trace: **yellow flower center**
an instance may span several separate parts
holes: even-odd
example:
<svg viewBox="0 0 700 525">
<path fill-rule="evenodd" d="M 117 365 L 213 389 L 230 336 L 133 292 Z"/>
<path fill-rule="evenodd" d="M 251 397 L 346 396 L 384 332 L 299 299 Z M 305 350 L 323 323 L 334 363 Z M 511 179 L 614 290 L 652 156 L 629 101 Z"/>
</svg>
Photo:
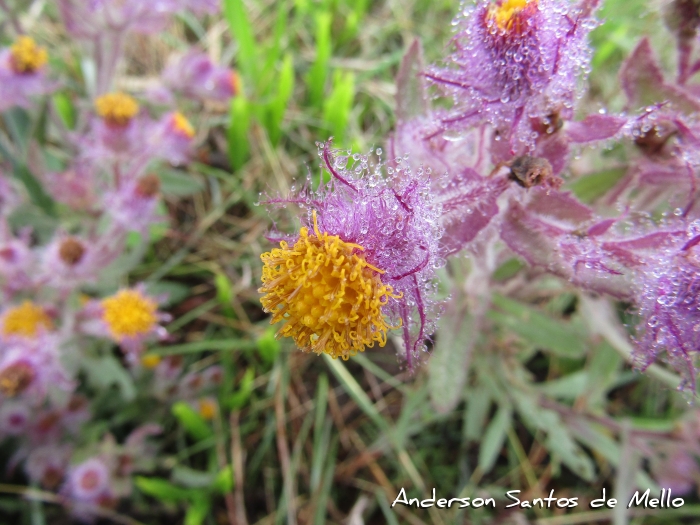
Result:
<svg viewBox="0 0 700 525">
<path fill-rule="evenodd" d="M 95 107 L 97 114 L 105 120 L 109 124 L 117 126 L 124 126 L 128 124 L 139 111 L 139 106 L 134 98 L 122 92 L 109 93 L 97 98 L 95 102 Z"/>
<path fill-rule="evenodd" d="M 511 32 L 515 29 L 515 32 L 521 32 L 520 23 L 518 15 L 531 3 L 536 4 L 538 0 L 503 0 L 499 3 L 493 4 L 489 7 L 488 16 L 491 20 L 494 20 L 499 28 L 504 31 Z"/>
<path fill-rule="evenodd" d="M 20 306 L 10 308 L 5 315 L 2 328 L 3 335 L 8 336 L 20 336 L 30 338 L 35 338 L 41 329 L 51 330 L 53 327 L 53 322 L 44 309 L 31 301 L 28 300 L 23 302 Z"/>
<path fill-rule="evenodd" d="M 182 135 L 190 139 L 194 137 L 195 131 L 193 127 L 186 117 L 180 112 L 174 112 L 172 119 L 172 124 L 175 130 Z"/>
<path fill-rule="evenodd" d="M 213 399 L 209 398 L 203 398 L 198 401 L 198 410 L 199 414 L 203 419 L 208 420 L 212 420 L 215 416 L 217 412 L 217 407 L 216 403 Z"/>
<path fill-rule="evenodd" d="M 48 59 L 48 55 L 46 49 L 37 45 L 35 41 L 30 37 L 26 36 L 19 36 L 10 49 L 10 63 L 13 70 L 17 73 L 33 73 L 44 65 Z"/>
<path fill-rule="evenodd" d="M 148 354 L 141 357 L 141 363 L 145 368 L 150 369 L 154 369 L 159 365 L 162 360 L 160 356 L 155 354 Z"/>
<path fill-rule="evenodd" d="M 106 324 L 112 336 L 117 340 L 145 335 L 153 329 L 157 322 L 157 304 L 152 299 L 145 297 L 137 290 L 120 290 L 117 294 L 102 301 L 103 312 L 102 319 Z"/>
<path fill-rule="evenodd" d="M 281 247 L 260 255 L 263 262 L 262 286 L 258 291 L 267 295 L 260 299 L 265 311 L 274 314 L 270 322 L 286 321 L 276 335 L 293 338 L 298 347 L 305 351 L 327 354 L 334 358 L 341 357 L 345 360 L 377 342 L 383 347 L 386 343 L 386 332 L 397 327 L 388 326 L 380 308 L 391 298 L 399 299 L 403 295 L 395 294 L 391 286 L 383 284 L 379 276 L 385 272 L 368 263 L 364 258 L 362 246 L 342 241 L 339 237 L 319 232 L 314 211 L 314 237 L 307 228 L 301 228 L 299 239 L 291 249 L 285 241 L 280 243 Z"/>
</svg>

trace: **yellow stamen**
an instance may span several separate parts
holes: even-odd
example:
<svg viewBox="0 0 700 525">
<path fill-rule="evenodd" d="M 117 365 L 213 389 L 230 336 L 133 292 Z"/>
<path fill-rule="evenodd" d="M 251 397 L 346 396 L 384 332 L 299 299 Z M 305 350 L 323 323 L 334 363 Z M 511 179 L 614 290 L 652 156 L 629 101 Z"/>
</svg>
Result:
<svg viewBox="0 0 700 525">
<path fill-rule="evenodd" d="M 122 92 L 114 92 L 98 97 L 95 102 L 95 107 L 97 114 L 105 120 L 109 124 L 117 126 L 124 126 L 128 124 L 139 111 L 139 106 L 135 99 L 128 95 Z"/>
<path fill-rule="evenodd" d="M 516 32 L 520 32 L 518 20 L 518 15 L 530 4 L 537 4 L 538 0 L 504 0 L 499 3 L 492 4 L 489 8 L 488 13 L 488 17 L 496 22 L 497 26 L 502 30 L 510 32 L 515 28 Z"/>
<path fill-rule="evenodd" d="M 387 325 L 381 308 L 390 298 L 399 299 L 403 294 L 395 294 L 391 286 L 383 284 L 380 277 L 383 272 L 366 261 L 361 246 L 342 241 L 338 236 L 319 231 L 314 211 L 314 237 L 307 228 L 301 228 L 299 239 L 291 249 L 285 241 L 280 243 L 281 247 L 260 255 L 263 262 L 262 286 L 258 291 L 267 295 L 260 299 L 265 311 L 273 314 L 271 322 L 285 321 L 277 336 L 292 337 L 300 349 L 317 353 L 325 353 L 334 358 L 341 357 L 345 360 L 377 342 L 382 348 L 387 342 L 386 332 L 394 327 Z"/>
<path fill-rule="evenodd" d="M 180 112 L 174 112 L 172 119 L 172 124 L 176 132 L 190 139 L 194 137 L 195 131 L 193 127 L 186 117 Z"/>
<path fill-rule="evenodd" d="M 51 319 L 44 309 L 31 301 L 27 300 L 20 305 L 9 309 L 5 315 L 2 328 L 3 335 L 8 336 L 20 336 L 30 338 L 35 338 L 41 329 L 50 330 L 54 327 Z"/>
<path fill-rule="evenodd" d="M 198 411 L 201 417 L 206 420 L 212 420 L 215 416 L 217 412 L 217 406 L 216 401 L 210 398 L 203 398 L 198 401 Z"/>
<path fill-rule="evenodd" d="M 145 368 L 149 369 L 153 369 L 157 367 L 163 359 L 159 355 L 153 354 L 147 354 L 141 357 L 141 363 Z"/>
<path fill-rule="evenodd" d="M 146 297 L 138 290 L 129 289 L 120 291 L 116 294 L 102 301 L 103 313 L 102 318 L 114 338 L 118 340 L 146 335 L 154 328 L 157 322 L 157 305 L 155 301 Z"/>
<path fill-rule="evenodd" d="M 242 90 L 242 82 L 239 74 L 235 71 L 231 69 L 230 76 L 230 83 L 233 93 L 233 95 L 237 95 L 241 94 Z"/>
<path fill-rule="evenodd" d="M 28 73 L 32 73 L 45 65 L 48 59 L 48 54 L 45 48 L 38 46 L 32 38 L 27 36 L 19 36 L 10 49 L 10 64 L 13 70 L 17 73 L 23 74 Z"/>
</svg>

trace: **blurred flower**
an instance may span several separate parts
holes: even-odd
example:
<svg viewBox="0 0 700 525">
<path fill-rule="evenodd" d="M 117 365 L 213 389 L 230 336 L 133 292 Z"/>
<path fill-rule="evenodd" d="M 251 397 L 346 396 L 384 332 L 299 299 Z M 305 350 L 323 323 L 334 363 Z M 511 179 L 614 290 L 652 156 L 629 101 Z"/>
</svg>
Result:
<svg viewBox="0 0 700 525">
<path fill-rule="evenodd" d="M 165 159 L 173 165 L 177 165 L 185 163 L 188 159 L 188 155 L 190 151 L 193 139 L 195 135 L 195 130 L 186 117 L 181 112 L 172 112 L 165 115 L 155 127 L 151 141 L 152 147 L 154 154 Z"/>
<path fill-rule="evenodd" d="M 104 205 L 107 215 L 112 218 L 115 224 L 127 231 L 136 231 L 143 234 L 147 233 L 151 225 L 162 220 L 157 213 L 158 198 L 160 187 L 160 180 L 156 174 L 150 174 L 125 182 L 117 189 L 104 194 Z"/>
<path fill-rule="evenodd" d="M 38 447 L 32 450 L 26 460 L 25 465 L 25 470 L 30 480 L 35 483 L 48 490 L 54 490 L 58 488 L 63 481 L 68 469 L 68 466 L 72 452 L 72 447 L 68 445 L 51 444 Z"/>
<path fill-rule="evenodd" d="M 355 155 L 353 168 L 348 168 L 349 152 L 332 150 L 329 142 L 319 146 L 319 154 L 333 178 L 315 192 L 310 190 L 309 183 L 298 193 L 287 199 L 267 200 L 268 205 L 298 204 L 309 211 L 297 236 L 281 238 L 280 247 L 263 254 L 262 303 L 265 311 L 273 314 L 272 323 L 284 321 L 277 336 L 292 337 L 299 348 L 345 359 L 377 343 L 382 346 L 386 345 L 388 331 L 403 326 L 404 340 L 404 357 L 411 370 L 432 330 L 431 299 L 433 270 L 443 264 L 439 251 L 439 242 L 442 232 L 439 222 L 439 210 L 432 200 L 429 180 L 420 168 L 414 175 L 409 165 L 402 163 L 396 168 L 387 167 L 387 178 L 382 175 L 383 164 L 370 164 L 369 156 Z"/>
<path fill-rule="evenodd" d="M 59 360 L 59 341 L 56 336 L 47 334 L 32 340 L 16 341 L 0 351 L 0 394 L 7 398 L 11 398 L 21 395 L 27 399 L 41 402 L 51 387 L 71 391 L 74 387 Z"/>
<path fill-rule="evenodd" d="M 29 107 L 31 97 L 42 95 L 51 91 L 55 85 L 46 78 L 44 69 L 48 56 L 46 50 L 42 47 L 38 46 L 32 38 L 27 36 L 20 36 L 10 48 L 0 51 L 0 111 L 4 111 L 14 106 Z"/>
<path fill-rule="evenodd" d="M 2 326 L 0 330 L 4 339 L 21 338 L 35 339 L 41 332 L 53 330 L 53 321 L 44 308 L 26 299 L 23 303 L 17 306 L 7 308 L 0 317 L 0 322 Z"/>
<path fill-rule="evenodd" d="M 215 417 L 218 412 L 218 403 L 214 398 L 210 397 L 203 397 L 198 400 L 196 404 L 196 409 L 199 414 L 203 419 L 207 420 L 211 420 Z"/>
<path fill-rule="evenodd" d="M 118 343 L 126 353 L 128 359 L 132 365 L 136 364 L 146 342 L 154 337 L 161 339 L 167 337 L 167 332 L 159 323 L 170 318 L 170 316 L 159 312 L 157 300 L 145 294 L 142 285 L 134 288 L 122 289 L 113 295 L 98 302 L 92 302 L 86 305 L 85 312 L 89 319 L 84 326 L 85 331 L 100 336 L 108 336 Z"/>
<path fill-rule="evenodd" d="M 168 88 L 189 97 L 204 100 L 214 100 L 224 102 L 241 92 L 240 78 L 234 70 L 214 64 L 206 53 L 193 49 L 169 64 L 162 74 L 163 83 Z"/>
<path fill-rule="evenodd" d="M 0 405 L 0 439 L 9 436 L 19 436 L 25 433 L 29 427 L 30 419 L 30 409 L 27 403 L 21 400 L 10 400 L 4 399 Z"/>
<path fill-rule="evenodd" d="M 41 272 L 37 279 L 40 283 L 65 291 L 70 291 L 84 283 L 93 282 L 102 266 L 101 253 L 104 254 L 104 247 L 96 243 L 92 243 L 74 236 L 70 236 L 63 234 L 59 234 L 42 250 L 41 263 Z"/>
<path fill-rule="evenodd" d="M 86 521 L 91 521 L 94 516 L 94 511 L 90 508 L 96 506 L 112 508 L 116 503 L 111 484 L 111 475 L 110 468 L 104 460 L 98 457 L 93 457 L 75 466 L 70 468 L 67 480 L 63 487 L 62 492 L 71 502 L 71 512 L 77 518 Z"/>
<path fill-rule="evenodd" d="M 454 109 L 439 115 L 440 125 L 444 129 L 461 131 L 481 122 L 489 122 L 509 144 L 513 154 L 531 151 L 538 133 L 531 128 L 531 121 L 542 122 L 554 113 L 565 119 L 571 119 L 581 76 L 588 71 L 591 52 L 586 40 L 589 32 L 597 24 L 590 16 L 594 2 L 586 1 L 574 7 L 565 0 L 480 0 L 475 7 L 465 7 L 455 21 L 458 31 L 454 39 L 455 51 L 447 58 L 447 67 L 431 67 L 426 74 L 427 78 L 454 98 Z"/>
<path fill-rule="evenodd" d="M 126 127 L 138 113 L 139 106 L 135 99 L 129 95 L 122 92 L 115 92 L 106 94 L 97 98 L 95 102 L 95 108 L 98 115 L 104 120 L 107 125 L 114 127 Z"/>
</svg>

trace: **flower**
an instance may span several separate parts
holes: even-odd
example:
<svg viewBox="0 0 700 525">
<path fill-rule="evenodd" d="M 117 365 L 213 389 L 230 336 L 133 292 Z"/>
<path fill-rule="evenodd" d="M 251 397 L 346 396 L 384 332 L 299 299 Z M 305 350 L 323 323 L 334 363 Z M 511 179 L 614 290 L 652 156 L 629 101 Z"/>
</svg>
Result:
<svg viewBox="0 0 700 525">
<path fill-rule="evenodd" d="M 481 122 L 488 122 L 508 141 L 513 154 L 532 152 L 538 133 L 530 123 L 547 121 L 553 113 L 560 118 L 571 119 L 581 76 L 588 70 L 591 52 L 586 40 L 588 33 L 597 25 L 590 15 L 595 2 L 585 1 L 574 7 L 564 0 L 480 0 L 475 7 L 466 7 L 454 22 L 458 29 L 454 40 L 455 50 L 447 59 L 447 67 L 433 66 L 426 71 L 426 77 L 454 99 L 454 108 L 439 115 L 439 126 L 444 129 L 461 131 Z"/>
<path fill-rule="evenodd" d="M 160 179 L 156 174 L 147 174 L 137 179 L 133 179 L 125 182 L 117 189 L 105 193 L 103 201 L 107 215 L 112 219 L 117 226 L 128 231 L 135 231 L 145 234 L 151 225 L 162 220 L 158 215 L 157 205 L 159 201 Z"/>
<path fill-rule="evenodd" d="M 109 337 L 118 343 L 126 353 L 127 358 L 133 366 L 137 363 L 142 352 L 146 341 L 153 337 L 163 339 L 167 336 L 167 332 L 159 323 L 171 317 L 158 311 L 158 301 L 145 293 L 143 285 L 132 288 L 121 289 L 113 295 L 105 298 L 100 301 L 93 301 L 87 304 L 84 311 L 84 315 L 87 319 L 83 326 L 83 331 L 99 336 L 105 336 Z"/>
<path fill-rule="evenodd" d="M 31 414 L 29 406 L 25 402 L 17 400 L 9 400 L 5 399 L 0 406 L 0 437 L 11 436 L 20 436 L 28 429 Z"/>
<path fill-rule="evenodd" d="M 29 300 L 26 300 L 18 306 L 8 308 L 2 315 L 2 326 L 0 330 L 4 338 L 21 337 L 34 339 L 43 331 L 53 330 L 53 321 L 44 308 Z"/>
<path fill-rule="evenodd" d="M 25 465 L 25 470 L 30 480 L 39 484 L 46 489 L 53 490 L 59 487 L 67 472 L 72 450 L 71 446 L 67 445 L 49 444 L 33 449 L 27 458 Z"/>
<path fill-rule="evenodd" d="M 319 154 L 332 179 L 314 192 L 309 187 L 310 181 L 297 193 L 285 199 L 271 199 L 266 202 L 272 206 L 298 205 L 309 210 L 297 236 L 276 236 L 281 246 L 262 255 L 263 269 L 262 303 L 265 310 L 273 314 L 272 322 L 284 321 L 277 335 L 292 337 L 301 349 L 345 359 L 377 343 L 384 347 L 388 330 L 403 327 L 404 357 L 411 371 L 434 326 L 433 279 L 434 269 L 443 265 L 439 245 L 442 229 L 439 220 L 440 207 L 433 203 L 429 179 L 421 168 L 414 173 L 409 164 L 401 159 L 396 168 L 377 163 L 369 156 L 355 154 L 349 166 L 350 152 L 332 149 L 329 141 L 319 145 Z"/>
<path fill-rule="evenodd" d="M 143 295 L 139 290 L 131 289 L 125 289 L 112 296 L 102 300 L 103 318 L 113 338 L 118 341 L 128 338 L 133 338 L 145 335 L 152 331 L 157 323 L 157 305 L 155 301 Z"/>
<path fill-rule="evenodd" d="M 229 68 L 217 65 L 211 60 L 207 54 L 196 49 L 192 49 L 169 64 L 165 69 L 162 75 L 162 79 L 165 86 L 173 91 L 181 93 L 186 96 L 202 100 L 214 100 L 222 102 L 226 102 L 241 91 L 240 76 L 234 71 Z"/>
<path fill-rule="evenodd" d="M 95 102 L 95 109 L 97 114 L 109 125 L 116 127 L 123 127 L 129 124 L 139 111 L 139 106 L 135 99 L 129 95 L 122 92 L 115 92 L 106 94 L 97 98 Z"/>
<path fill-rule="evenodd" d="M 48 93 L 53 89 L 53 84 L 47 80 L 45 73 L 45 67 L 48 57 L 46 50 L 38 45 L 30 36 L 20 36 L 10 48 L 0 51 L 0 112 L 15 106 L 30 107 L 30 98 Z"/>
<path fill-rule="evenodd" d="M 159 123 L 155 124 L 150 143 L 150 149 L 154 155 L 165 159 L 172 164 L 176 165 L 185 163 L 188 159 L 188 155 L 195 135 L 195 129 L 186 117 L 181 113 L 176 111 L 167 114 L 162 117 Z"/>
</svg>

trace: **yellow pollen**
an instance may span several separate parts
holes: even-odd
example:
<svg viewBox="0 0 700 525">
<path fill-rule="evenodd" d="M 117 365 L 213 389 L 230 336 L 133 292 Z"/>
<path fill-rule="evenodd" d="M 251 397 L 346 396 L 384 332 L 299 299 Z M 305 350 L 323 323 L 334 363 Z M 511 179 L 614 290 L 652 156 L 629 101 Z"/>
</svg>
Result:
<svg viewBox="0 0 700 525">
<path fill-rule="evenodd" d="M 209 398 L 203 398 L 198 401 L 198 410 L 199 414 L 203 419 L 208 420 L 212 420 L 215 416 L 217 412 L 217 404 L 213 399 Z"/>
<path fill-rule="evenodd" d="M 503 0 L 502 2 L 491 5 L 488 11 L 488 17 L 496 22 L 497 26 L 502 30 L 511 32 L 515 26 L 517 32 L 519 32 L 517 20 L 518 16 L 528 5 L 532 3 L 536 4 L 538 0 Z"/>
<path fill-rule="evenodd" d="M 95 107 L 97 114 L 105 120 L 109 124 L 117 126 L 124 126 L 128 124 L 139 111 L 139 106 L 135 99 L 128 95 L 122 92 L 109 93 L 97 98 L 95 102 Z"/>
<path fill-rule="evenodd" d="M 186 117 L 180 112 L 175 112 L 172 118 L 172 122 L 173 126 L 177 132 L 181 134 L 190 139 L 194 137 L 195 131 L 193 127 Z"/>
<path fill-rule="evenodd" d="M 34 370 L 28 363 L 22 362 L 17 362 L 4 369 L 0 374 L 0 392 L 8 397 L 14 397 L 28 388 L 34 380 L 36 375 Z"/>
<path fill-rule="evenodd" d="M 124 338 L 131 338 L 146 335 L 153 329 L 157 322 L 157 305 L 155 301 L 146 297 L 138 290 L 127 289 L 120 291 L 113 296 L 107 298 L 102 301 L 103 312 L 102 317 L 113 337 L 118 341 Z"/>
<path fill-rule="evenodd" d="M 34 72 L 43 66 L 48 61 L 48 55 L 46 49 L 37 45 L 35 41 L 30 37 L 26 36 L 19 36 L 10 49 L 10 65 L 15 72 L 21 74 Z"/>
<path fill-rule="evenodd" d="M 319 232 L 314 211 L 314 235 L 306 228 L 301 228 L 298 241 L 290 248 L 286 242 L 281 242 L 280 247 L 261 255 L 263 263 L 262 286 L 258 291 L 265 294 L 261 299 L 264 310 L 273 314 L 271 323 L 285 321 L 276 336 L 292 337 L 299 348 L 319 354 L 324 352 L 334 358 L 341 357 L 345 360 L 377 342 L 382 348 L 387 342 L 386 332 L 397 327 L 388 326 L 381 309 L 391 298 L 399 299 L 403 294 L 395 294 L 391 286 L 383 284 L 380 277 L 384 272 L 368 263 L 362 254 L 364 247 L 342 241 L 338 236 Z"/>
<path fill-rule="evenodd" d="M 160 356 L 155 354 L 147 354 L 141 357 L 141 363 L 145 368 L 150 369 L 154 369 L 159 365 L 162 360 Z"/>
<path fill-rule="evenodd" d="M 50 330 L 53 328 L 53 322 L 44 309 L 31 301 L 27 300 L 20 305 L 9 309 L 5 315 L 3 322 L 2 331 L 3 335 L 8 336 L 20 336 L 30 338 L 35 338 L 41 329 Z"/>
</svg>

